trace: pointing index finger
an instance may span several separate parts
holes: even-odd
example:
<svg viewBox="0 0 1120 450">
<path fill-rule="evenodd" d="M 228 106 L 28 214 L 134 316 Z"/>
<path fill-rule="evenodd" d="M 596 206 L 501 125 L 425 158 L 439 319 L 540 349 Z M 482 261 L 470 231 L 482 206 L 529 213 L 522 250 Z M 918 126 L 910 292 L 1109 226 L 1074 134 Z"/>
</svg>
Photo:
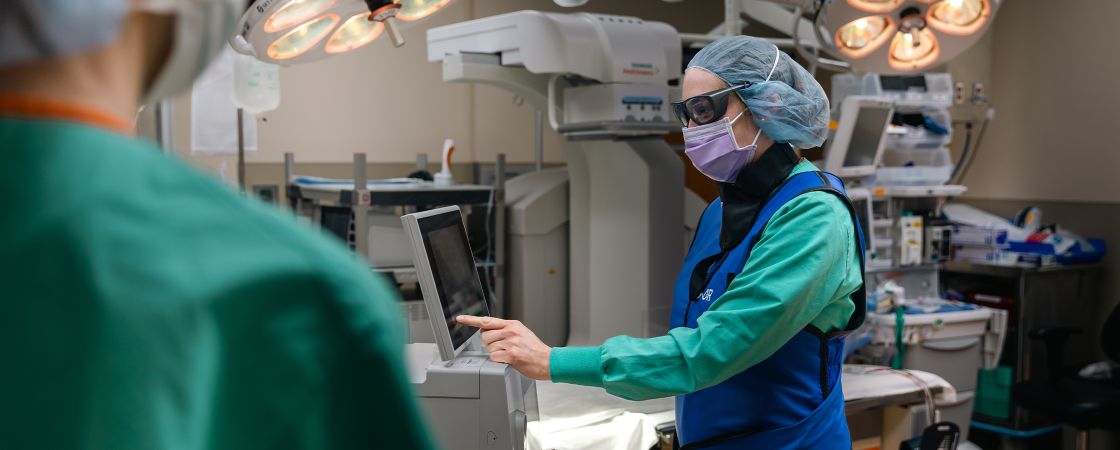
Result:
<svg viewBox="0 0 1120 450">
<path fill-rule="evenodd" d="M 458 323 L 483 329 L 484 330 L 491 330 L 503 328 L 505 325 L 505 321 L 501 319 L 492 317 L 483 317 L 462 315 L 455 318 Z"/>
</svg>

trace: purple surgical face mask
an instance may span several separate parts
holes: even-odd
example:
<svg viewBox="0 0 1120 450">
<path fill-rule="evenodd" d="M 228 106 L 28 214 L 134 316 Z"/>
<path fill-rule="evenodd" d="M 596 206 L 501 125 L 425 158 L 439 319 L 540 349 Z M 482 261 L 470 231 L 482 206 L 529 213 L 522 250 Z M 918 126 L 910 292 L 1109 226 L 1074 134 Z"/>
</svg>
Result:
<svg viewBox="0 0 1120 450">
<path fill-rule="evenodd" d="M 750 145 L 740 148 L 735 140 L 732 125 L 737 120 L 743 115 L 744 111 L 732 119 L 725 117 L 719 121 L 682 130 L 685 146 L 685 153 L 700 172 L 719 182 L 732 182 L 743 167 L 752 161 L 757 149 L 757 142 L 761 133 L 761 127 Z M 776 54 L 774 62 L 765 80 L 770 80 L 780 59 L 780 51 L 775 46 Z"/>
<path fill-rule="evenodd" d="M 735 141 L 732 124 L 742 116 L 745 111 L 731 119 L 726 117 L 716 122 L 709 124 L 683 129 L 685 152 L 696 168 L 702 173 L 712 179 L 721 182 L 730 182 L 734 180 L 742 168 L 752 161 L 757 149 L 757 142 L 761 133 L 761 128 L 750 145 L 740 148 Z"/>
</svg>

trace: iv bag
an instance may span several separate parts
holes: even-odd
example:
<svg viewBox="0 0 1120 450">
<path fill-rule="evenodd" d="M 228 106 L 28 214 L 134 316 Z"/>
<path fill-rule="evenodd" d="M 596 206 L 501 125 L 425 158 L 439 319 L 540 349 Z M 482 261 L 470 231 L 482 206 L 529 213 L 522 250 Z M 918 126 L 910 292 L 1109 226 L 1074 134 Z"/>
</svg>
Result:
<svg viewBox="0 0 1120 450">
<path fill-rule="evenodd" d="M 251 56 L 234 53 L 234 93 L 233 98 L 234 104 L 248 113 L 255 115 L 274 110 L 278 107 L 280 102 L 279 79 L 279 66 L 260 61 Z"/>
</svg>

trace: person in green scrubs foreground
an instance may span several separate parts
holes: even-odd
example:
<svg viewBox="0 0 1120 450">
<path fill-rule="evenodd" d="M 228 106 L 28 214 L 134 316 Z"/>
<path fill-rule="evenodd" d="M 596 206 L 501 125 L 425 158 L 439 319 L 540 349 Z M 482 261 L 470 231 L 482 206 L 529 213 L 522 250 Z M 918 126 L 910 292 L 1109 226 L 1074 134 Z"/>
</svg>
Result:
<svg viewBox="0 0 1120 450">
<path fill-rule="evenodd" d="M 28 0 L 0 4 L 0 182 L 4 211 L 0 216 L 0 281 L 4 311 L 0 318 L 0 448 L 89 449 L 431 449 L 404 367 L 397 294 L 338 242 L 298 223 L 291 215 L 245 197 L 134 136 L 130 123 L 142 99 L 155 99 L 185 90 L 223 44 L 245 3 L 232 0 L 44 2 Z"/>
</svg>

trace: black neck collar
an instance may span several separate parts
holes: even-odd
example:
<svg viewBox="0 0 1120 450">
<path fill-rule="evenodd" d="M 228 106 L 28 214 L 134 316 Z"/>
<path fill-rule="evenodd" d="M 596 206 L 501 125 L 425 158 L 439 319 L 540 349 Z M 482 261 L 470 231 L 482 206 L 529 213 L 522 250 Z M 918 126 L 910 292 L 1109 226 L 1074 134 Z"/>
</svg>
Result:
<svg viewBox="0 0 1120 450">
<path fill-rule="evenodd" d="M 762 205 L 777 188 L 781 186 L 800 159 L 791 147 L 784 143 L 775 143 L 756 161 L 749 164 L 740 171 L 733 183 L 718 183 L 723 210 L 723 217 L 720 235 L 720 245 L 722 250 L 726 251 L 738 245 L 750 230 Z"/>
</svg>

